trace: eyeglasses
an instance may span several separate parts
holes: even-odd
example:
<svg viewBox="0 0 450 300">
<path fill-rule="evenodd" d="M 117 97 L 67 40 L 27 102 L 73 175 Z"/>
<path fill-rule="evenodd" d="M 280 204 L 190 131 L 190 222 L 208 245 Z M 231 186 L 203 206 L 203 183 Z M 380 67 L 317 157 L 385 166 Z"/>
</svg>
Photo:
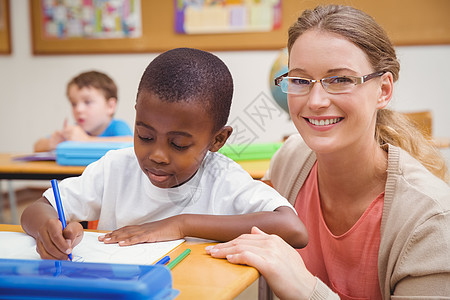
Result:
<svg viewBox="0 0 450 300">
<path fill-rule="evenodd" d="M 284 93 L 290 94 L 301 95 L 305 95 L 309 93 L 312 88 L 314 84 L 320 82 L 322 86 L 328 93 L 333 94 L 338 94 L 347 93 L 351 92 L 356 85 L 364 83 L 372 79 L 383 75 L 386 71 L 379 71 L 361 77 L 351 76 L 334 76 L 325 78 L 318 80 L 301 78 L 299 77 L 289 77 L 287 73 L 275 78 L 275 85 L 279 86 Z"/>
</svg>

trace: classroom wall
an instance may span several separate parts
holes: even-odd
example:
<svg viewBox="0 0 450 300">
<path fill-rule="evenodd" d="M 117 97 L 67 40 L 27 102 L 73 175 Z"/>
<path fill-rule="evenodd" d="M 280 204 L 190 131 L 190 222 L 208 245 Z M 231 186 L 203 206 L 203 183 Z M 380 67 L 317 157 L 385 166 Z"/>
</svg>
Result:
<svg viewBox="0 0 450 300">
<path fill-rule="evenodd" d="M 157 54 L 77 55 L 32 56 L 30 37 L 29 2 L 25 0 L 11 1 L 11 30 L 13 54 L 8 56 L 0 56 L 0 152 L 31 152 L 33 144 L 38 138 L 49 134 L 57 128 L 61 127 L 65 118 L 72 119 L 69 105 L 65 95 L 66 84 L 71 77 L 81 72 L 94 69 L 103 71 L 110 75 L 119 85 L 119 104 L 116 116 L 125 120 L 132 126 L 134 119 L 134 105 L 137 86 L 143 70 Z M 230 121 L 240 131 L 247 130 L 246 138 L 252 138 L 254 142 L 265 142 L 278 141 L 284 136 L 296 131 L 286 113 L 282 111 L 272 102 L 268 85 L 270 69 L 279 52 L 275 51 L 249 51 L 215 52 L 228 66 L 235 80 L 235 91 Z M 450 94 L 448 90 L 448 70 L 450 70 L 450 45 L 438 45 L 434 46 L 413 46 L 397 47 L 398 55 L 401 62 L 400 81 L 396 84 L 394 96 L 391 107 L 400 111 L 431 110 L 433 115 L 433 129 L 436 136 L 450 136 Z M 450 151 L 444 149 L 446 157 L 450 157 Z M 264 119 L 255 115 L 259 110 Z M 263 104 L 268 104 L 269 111 L 264 109 Z"/>
</svg>

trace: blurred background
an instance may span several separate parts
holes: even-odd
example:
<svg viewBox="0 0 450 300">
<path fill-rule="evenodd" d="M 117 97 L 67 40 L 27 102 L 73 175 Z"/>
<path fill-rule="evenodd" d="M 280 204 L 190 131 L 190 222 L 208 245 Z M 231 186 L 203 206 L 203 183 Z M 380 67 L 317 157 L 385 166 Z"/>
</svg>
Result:
<svg viewBox="0 0 450 300">
<path fill-rule="evenodd" d="M 123 46 L 137 51 L 117 49 L 115 41 L 101 42 L 101 52 L 91 47 L 92 43 L 79 39 L 70 41 L 64 51 L 57 47 L 50 51 L 36 41 L 44 41 L 41 28 L 36 27 L 36 19 L 44 12 L 38 8 L 41 3 L 56 3 L 56 1 L 24 0 L 0 0 L 0 16 L 8 12 L 8 18 L 0 17 L 0 50 L 9 49 L 0 54 L 0 153 L 32 153 L 34 141 L 62 127 L 65 118 L 73 122 L 70 105 L 66 96 L 66 85 L 71 78 L 80 73 L 90 70 L 97 70 L 108 74 L 118 85 L 119 101 L 115 117 L 124 120 L 133 128 L 135 115 L 134 106 L 138 83 L 145 68 L 160 52 L 176 47 L 196 47 L 213 52 L 226 63 L 234 78 L 235 90 L 229 123 L 236 131 L 228 141 L 260 143 L 281 141 L 284 137 L 296 132 L 283 103 L 284 95 L 272 86 L 273 78 L 285 71 L 287 28 L 305 8 L 312 8 L 319 4 L 332 1 L 298 0 L 266 0 L 281 4 L 276 16 L 278 24 L 272 32 L 262 33 L 217 33 L 202 33 L 191 35 L 174 32 L 174 6 L 182 0 L 142 0 L 142 9 L 149 14 L 142 15 L 143 33 L 148 38 L 123 41 Z M 450 0 L 376 0 L 340 0 L 332 2 L 356 6 L 371 14 L 387 31 L 394 42 L 401 65 L 400 78 L 395 85 L 394 96 L 389 107 L 402 112 L 430 111 L 432 116 L 432 136 L 450 139 L 450 97 L 449 88 L 450 52 Z M 8 190 L 15 190 L 18 207 L 15 223 L 26 205 L 40 197 L 42 191 L 50 185 L 49 181 L 0 180 L 0 197 L 4 217 L 0 223 L 13 223 L 13 218 L 8 209 Z M 256 299 L 257 287 L 257 283 L 240 295 L 240 299 Z M 450 146 L 440 148 L 450 165 Z M 9 39 L 1 35 L 8 20 Z M 230 3 L 238 3 L 243 1 L 224 1 Z M 10 41 L 9 48 L 5 43 L 6 39 Z M 244 135 L 238 138 L 237 132 Z"/>
<path fill-rule="evenodd" d="M 75 75 L 87 70 L 98 70 L 109 74 L 119 86 L 119 99 L 116 117 L 124 119 L 133 127 L 135 98 L 138 84 L 143 71 L 150 61 L 160 53 L 88 54 L 77 54 L 33 55 L 29 0 L 10 1 L 10 25 L 12 54 L 0 56 L 0 152 L 31 152 L 33 143 L 40 137 L 50 134 L 56 129 L 61 127 L 65 118 L 73 122 L 69 105 L 66 95 L 66 84 Z M 430 44 L 423 45 L 396 46 L 401 65 L 400 78 L 395 87 L 394 97 L 390 107 L 400 111 L 431 110 L 433 117 L 433 135 L 450 137 L 450 95 L 448 91 L 448 70 L 450 70 L 450 44 Z M 275 104 L 271 104 L 272 114 L 259 124 L 255 123 L 250 106 L 270 102 L 275 103 L 269 86 L 270 76 L 275 62 L 280 56 L 284 43 L 278 49 L 264 50 L 212 51 L 227 64 L 234 78 L 235 91 L 229 123 L 243 123 L 253 131 L 254 142 L 265 142 L 280 141 L 282 137 L 295 132 L 287 113 Z M 298 6 L 298 11 L 290 11 L 284 15 L 293 21 L 304 7 L 313 7 L 322 1 L 284 1 L 294 3 L 294 7 Z M 437 5 L 436 11 L 450 11 L 450 1 L 430 1 L 428 5 Z M 348 4 L 356 4 L 362 1 L 339 1 Z M 449 28 L 449 18 L 442 27 Z M 163 18 L 173 18 L 171 13 Z M 414 4 L 418 1 L 405 1 Z M 385 14 L 392 13 L 386 9 Z M 282 33 L 283 42 L 286 36 Z"/>
<path fill-rule="evenodd" d="M 0 55 L 0 152 L 17 153 L 31 153 L 34 141 L 62 127 L 65 117 L 73 123 L 69 102 L 66 96 L 66 85 L 73 76 L 88 70 L 98 70 L 110 75 L 119 87 L 119 99 L 116 117 L 125 120 L 133 128 L 135 115 L 134 106 L 138 83 L 146 66 L 160 53 L 171 48 L 196 45 L 195 41 L 201 38 L 204 43 L 198 48 L 210 51 L 218 56 L 227 64 L 234 78 L 235 89 L 229 124 L 240 132 L 244 132 L 244 141 L 256 143 L 277 142 L 296 131 L 282 105 L 277 104 L 274 97 L 281 99 L 272 88 L 273 77 L 287 68 L 283 63 L 286 58 L 284 51 L 287 35 L 286 29 L 305 8 L 312 8 L 319 4 L 331 1 L 295 0 L 281 0 L 279 27 L 272 32 L 245 35 L 222 33 L 191 36 L 174 32 L 174 1 L 142 0 L 142 10 L 150 12 L 142 17 L 143 27 L 152 26 L 149 39 L 143 41 L 155 49 L 149 51 L 137 41 L 123 42 L 125 46 L 130 42 L 137 51 L 114 51 L 114 43 L 103 43 L 101 51 L 84 51 L 84 41 L 74 39 L 65 53 L 48 53 L 36 50 L 36 40 L 43 40 L 42 33 L 36 27 L 36 20 L 41 12 L 38 7 L 41 1 L 35 0 L 9 0 L 10 53 Z M 432 115 L 432 136 L 450 138 L 450 95 L 449 91 L 450 49 L 450 20 L 447 15 L 450 10 L 450 1 L 445 0 L 419 1 L 415 0 L 381 1 L 345 0 L 336 2 L 366 9 L 369 14 L 376 13 L 375 19 L 382 25 L 389 25 L 387 30 L 394 42 L 401 65 L 400 78 L 396 85 L 390 108 L 404 112 L 428 110 Z M 14 181 L 14 186 L 35 184 L 42 186 L 42 182 L 28 182 Z M 450 163 L 450 147 L 440 149 Z M 229 141 L 238 141 L 235 134 Z M 159 39 L 152 40 L 152 35 Z"/>
</svg>

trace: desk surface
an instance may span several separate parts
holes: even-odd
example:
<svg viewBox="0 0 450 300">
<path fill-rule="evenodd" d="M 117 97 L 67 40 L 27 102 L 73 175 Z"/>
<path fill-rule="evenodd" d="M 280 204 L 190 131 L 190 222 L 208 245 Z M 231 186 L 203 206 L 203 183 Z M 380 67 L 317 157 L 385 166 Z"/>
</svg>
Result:
<svg viewBox="0 0 450 300">
<path fill-rule="evenodd" d="M 233 299 L 259 278 L 259 273 L 252 267 L 231 264 L 222 259 L 215 259 L 206 254 L 204 248 L 212 243 L 207 243 L 191 241 L 187 241 L 169 253 L 172 258 L 176 257 L 187 248 L 191 248 L 191 253 L 180 263 L 172 269 L 173 287 L 181 292 L 176 300 L 191 299 Z M 0 224 L 0 231 L 6 231 L 23 232 L 21 226 L 17 225 Z"/>
<path fill-rule="evenodd" d="M 14 156 L 8 153 L 0 153 L 0 179 L 42 179 L 46 180 L 55 179 L 62 179 L 68 177 L 80 175 L 86 167 L 83 166 L 63 166 L 59 165 L 54 161 L 16 161 L 12 159 Z M 262 178 L 269 166 L 270 160 L 255 160 L 251 161 L 240 161 L 238 162 L 253 178 L 258 179 Z"/>
<path fill-rule="evenodd" d="M 59 165 L 54 161 L 17 161 L 12 159 L 14 155 L 7 153 L 0 153 L 0 179 L 44 179 L 48 180 L 53 178 L 60 179 L 72 176 L 78 176 L 84 171 L 85 167 L 83 166 L 63 166 Z"/>
</svg>

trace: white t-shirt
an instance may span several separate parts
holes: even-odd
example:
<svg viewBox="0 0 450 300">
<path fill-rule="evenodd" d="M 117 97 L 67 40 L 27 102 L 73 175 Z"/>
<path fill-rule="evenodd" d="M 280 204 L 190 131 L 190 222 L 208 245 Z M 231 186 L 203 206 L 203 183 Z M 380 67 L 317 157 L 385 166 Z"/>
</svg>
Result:
<svg viewBox="0 0 450 300">
<path fill-rule="evenodd" d="M 114 230 L 129 225 L 136 225 L 159 220 L 175 215 L 188 213 L 197 214 L 232 215 L 243 214 L 262 211 L 272 211 L 281 206 L 293 207 L 276 191 L 264 183 L 252 179 L 250 175 L 238 164 L 220 153 L 208 152 L 196 174 L 187 182 L 178 187 L 172 188 L 161 188 L 154 186 L 140 168 L 133 147 L 110 151 L 100 159 L 87 167 L 81 176 L 68 178 L 61 181 L 59 187 L 64 210 L 67 221 L 86 221 L 99 220 L 98 230 Z M 42 194 L 56 208 L 52 188 Z"/>
</svg>

